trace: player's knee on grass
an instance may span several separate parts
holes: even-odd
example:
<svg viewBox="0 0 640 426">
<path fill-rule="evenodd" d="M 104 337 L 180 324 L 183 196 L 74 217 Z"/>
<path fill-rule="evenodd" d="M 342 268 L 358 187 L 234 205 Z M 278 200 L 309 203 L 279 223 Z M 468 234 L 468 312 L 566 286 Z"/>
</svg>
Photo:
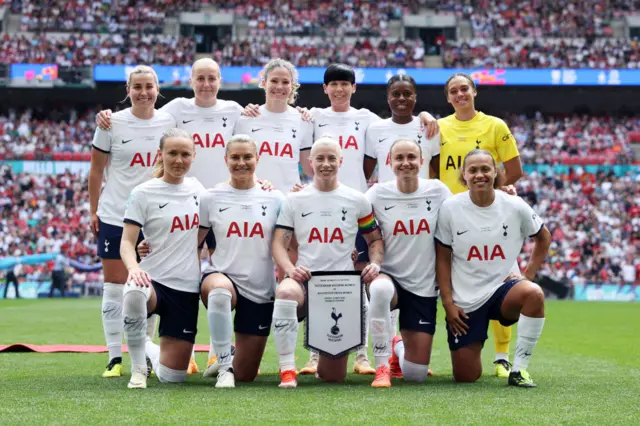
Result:
<svg viewBox="0 0 640 426">
<path fill-rule="evenodd" d="M 325 382 L 338 383 L 344 382 L 347 372 L 347 363 L 348 355 L 338 359 L 331 359 L 320 355 L 317 372 L 319 377 Z"/>
<path fill-rule="evenodd" d="M 158 380 L 162 383 L 181 383 L 185 381 L 187 373 L 187 370 L 175 370 L 160 364 L 158 370 L 156 373 Z"/>
<path fill-rule="evenodd" d="M 482 366 L 481 357 L 482 343 L 477 342 L 467 346 L 463 347 L 451 353 L 454 381 L 461 383 L 468 383 L 477 381 L 482 376 Z"/>
</svg>

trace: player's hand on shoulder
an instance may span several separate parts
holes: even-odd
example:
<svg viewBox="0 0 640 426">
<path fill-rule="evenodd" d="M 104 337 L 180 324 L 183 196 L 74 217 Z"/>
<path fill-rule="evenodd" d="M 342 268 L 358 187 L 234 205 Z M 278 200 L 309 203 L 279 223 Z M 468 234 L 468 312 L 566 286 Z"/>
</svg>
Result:
<svg viewBox="0 0 640 426">
<path fill-rule="evenodd" d="M 303 266 L 296 266 L 285 272 L 287 277 L 292 279 L 301 284 L 310 279 L 312 275 L 310 270 Z"/>
<path fill-rule="evenodd" d="M 242 112 L 242 116 L 255 117 L 253 118 L 260 116 L 259 105 L 253 104 L 248 104 L 244 109 Z"/>
<path fill-rule="evenodd" d="M 148 287 L 151 285 L 151 281 L 150 277 L 148 273 L 142 270 L 137 266 L 130 269 L 128 276 L 127 283 L 132 284 L 138 287 Z"/>
<path fill-rule="evenodd" d="M 443 306 L 445 310 L 446 314 L 446 321 L 449 326 L 450 330 L 456 335 L 466 335 L 469 327 L 464 320 L 469 318 L 468 317 L 462 308 L 459 307 L 452 302 L 448 303 L 443 302 Z"/>
<path fill-rule="evenodd" d="M 105 110 L 103 110 L 99 112 L 96 116 L 96 123 L 100 129 L 105 130 L 110 130 L 111 126 L 111 121 L 112 111 L 109 109 Z"/>
<path fill-rule="evenodd" d="M 276 189 L 271 182 L 267 180 L 263 180 L 257 179 L 256 181 L 263 191 L 267 191 L 268 192 L 272 191 Z"/>
<path fill-rule="evenodd" d="M 140 242 L 136 249 L 138 254 L 139 255 L 141 259 L 145 257 L 151 253 L 151 248 L 146 239 Z"/>
<path fill-rule="evenodd" d="M 437 119 L 427 112 L 423 112 L 420 114 L 421 124 L 421 128 L 426 131 L 426 135 L 427 139 L 431 139 L 437 135 L 440 131 L 439 125 Z"/>
<path fill-rule="evenodd" d="M 381 266 L 374 262 L 371 262 L 364 268 L 361 275 L 363 280 L 367 285 L 377 278 L 380 272 Z M 357 252 L 356 250 L 356 256 Z M 357 260 L 357 255 L 356 259 Z"/>
<path fill-rule="evenodd" d="M 303 108 L 303 107 L 298 106 L 294 108 L 302 115 L 302 117 L 303 121 L 307 122 L 311 122 L 313 121 L 313 117 L 311 113 L 307 108 Z"/>
<path fill-rule="evenodd" d="M 510 195 L 516 196 L 518 194 L 514 185 L 507 185 L 500 188 L 500 189 Z"/>
<path fill-rule="evenodd" d="M 307 185 L 303 185 L 298 183 L 294 185 L 290 192 L 298 192 L 304 189 Z"/>
</svg>

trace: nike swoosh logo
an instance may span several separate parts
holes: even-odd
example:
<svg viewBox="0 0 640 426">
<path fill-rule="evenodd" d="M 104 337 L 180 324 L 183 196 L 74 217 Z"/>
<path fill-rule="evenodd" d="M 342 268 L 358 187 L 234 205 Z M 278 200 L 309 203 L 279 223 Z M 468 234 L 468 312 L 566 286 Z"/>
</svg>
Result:
<svg viewBox="0 0 640 426">
<path fill-rule="evenodd" d="M 389 210 L 395 207 L 395 204 L 394 206 L 388 207 L 385 206 L 385 211 Z"/>
<path fill-rule="evenodd" d="M 183 125 L 184 124 L 187 124 L 194 121 L 196 120 L 186 120 L 188 121 L 182 120 Z"/>
<path fill-rule="evenodd" d="M 447 142 L 441 142 L 441 145 L 439 146 L 444 146 Z"/>
<path fill-rule="evenodd" d="M 259 330 L 263 330 L 268 328 L 268 326 L 264 326 L 260 325 L 258 327 Z"/>
<path fill-rule="evenodd" d="M 256 129 L 251 129 L 252 132 L 256 132 L 262 129 L 260 128 Z"/>
<path fill-rule="evenodd" d="M 225 208 L 221 208 L 220 207 L 219 212 L 223 212 L 231 208 L 229 207 Z"/>
<path fill-rule="evenodd" d="M 313 213 L 314 212 L 311 212 L 307 213 L 302 213 L 302 217 L 305 217 Z"/>
<path fill-rule="evenodd" d="M 379 139 L 379 143 L 381 143 L 389 138 L 385 138 L 383 139 Z"/>
<path fill-rule="evenodd" d="M 419 320 L 419 324 L 422 325 L 426 325 L 431 324 L 430 322 L 426 322 L 422 320 Z"/>
<path fill-rule="evenodd" d="M 125 144 L 130 142 L 134 139 L 131 139 L 127 140 L 122 140 L 122 144 Z"/>
<path fill-rule="evenodd" d="M 170 203 L 166 203 L 162 205 L 159 205 L 160 210 L 161 209 L 168 205 Z"/>
<path fill-rule="evenodd" d="M 320 124 L 317 126 L 321 128 L 322 127 L 328 126 L 328 124 Z"/>
<path fill-rule="evenodd" d="M 188 334 L 193 334 L 194 332 L 195 331 L 191 331 L 184 329 L 183 328 L 183 333 Z"/>
<path fill-rule="evenodd" d="M 463 232 L 457 231 L 457 235 L 459 236 L 464 234 L 469 231 L 467 230 L 465 231 L 461 231 Z"/>
</svg>

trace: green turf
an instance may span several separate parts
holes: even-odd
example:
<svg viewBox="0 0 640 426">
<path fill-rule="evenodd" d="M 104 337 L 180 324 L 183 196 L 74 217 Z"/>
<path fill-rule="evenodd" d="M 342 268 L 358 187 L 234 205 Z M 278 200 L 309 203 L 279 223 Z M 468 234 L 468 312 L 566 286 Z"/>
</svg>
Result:
<svg viewBox="0 0 640 426">
<path fill-rule="evenodd" d="M 342 424 L 349 423 L 372 424 L 640 424 L 640 370 L 637 366 L 640 353 L 640 305 L 629 303 L 597 303 L 551 302 L 547 305 L 547 322 L 529 369 L 539 387 L 535 389 L 508 388 L 505 381 L 492 377 L 493 343 L 488 341 L 484 355 L 485 376 L 475 384 L 457 385 L 452 382 L 450 360 L 441 318 L 432 358 L 432 367 L 437 375 L 420 385 L 395 381 L 391 389 L 370 389 L 371 376 L 349 376 L 345 385 L 329 385 L 308 377 L 301 377 L 296 390 L 278 390 L 276 353 L 270 340 L 258 379 L 253 384 L 239 384 L 235 390 L 215 390 L 211 381 L 192 375 L 183 386 L 160 385 L 155 378 L 149 379 L 149 389 L 132 391 L 126 388 L 128 376 L 107 380 L 99 377 L 107 361 L 107 354 L 0 354 L 0 424 L 190 424 L 194 423 L 237 424 L 301 423 Z M 20 342 L 39 344 L 104 344 L 100 316 L 100 301 L 96 299 L 77 300 L 0 301 L 0 344 Z M 205 312 L 201 310 L 198 343 L 208 343 Z M 308 354 L 300 345 L 298 367 L 307 359 Z M 206 365 L 206 353 L 197 355 L 200 366 Z M 125 354 L 125 369 L 130 364 Z"/>
</svg>

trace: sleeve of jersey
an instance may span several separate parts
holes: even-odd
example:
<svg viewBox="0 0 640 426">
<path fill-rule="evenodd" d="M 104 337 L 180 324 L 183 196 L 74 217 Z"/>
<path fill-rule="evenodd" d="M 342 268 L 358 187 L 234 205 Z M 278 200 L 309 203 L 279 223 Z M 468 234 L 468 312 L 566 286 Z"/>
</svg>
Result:
<svg viewBox="0 0 640 426">
<path fill-rule="evenodd" d="M 500 162 L 504 163 L 520 155 L 519 154 L 516 141 L 505 122 L 498 118 L 495 129 L 496 147 Z"/>
<path fill-rule="evenodd" d="M 438 133 L 432 138 L 427 140 L 428 145 L 431 157 L 435 157 L 439 155 L 440 155 L 440 149 L 441 137 L 440 133 Z"/>
<path fill-rule="evenodd" d="M 435 235 L 436 242 L 446 247 L 451 249 L 453 241 L 450 222 L 450 214 L 445 203 L 439 210 L 438 218 L 437 223 Z"/>
<path fill-rule="evenodd" d="M 146 204 L 144 195 L 138 188 L 134 188 L 127 202 L 124 219 L 124 223 L 132 224 L 142 228 L 146 218 L 145 209 Z"/>
<path fill-rule="evenodd" d="M 92 144 L 93 148 L 104 153 L 110 153 L 111 149 L 111 130 L 103 130 L 98 127 L 95 132 Z"/>
<path fill-rule="evenodd" d="M 278 217 L 276 224 L 276 228 L 280 228 L 292 231 L 294 230 L 293 212 L 291 206 L 291 201 L 289 197 L 288 197 L 283 200 Z"/>
<path fill-rule="evenodd" d="M 180 104 L 183 98 L 177 98 L 172 100 L 159 109 L 159 111 L 161 111 L 170 115 L 177 121 L 180 115 Z"/>
<path fill-rule="evenodd" d="M 525 201 L 518 197 L 516 198 L 519 205 L 519 208 L 521 220 L 521 229 L 523 236 L 534 237 L 538 235 L 542 229 L 544 225 L 543 221 L 533 210 Z"/>
<path fill-rule="evenodd" d="M 307 122 L 303 121 L 302 124 L 303 133 L 303 137 L 301 141 L 300 149 L 301 151 L 306 150 L 310 150 L 312 146 L 313 142 L 314 134 L 314 126 L 312 122 Z"/>
<path fill-rule="evenodd" d="M 371 126 L 369 126 L 365 134 L 365 156 L 370 158 L 373 159 L 377 159 L 375 151 L 375 143 L 376 143 Z"/>
<path fill-rule="evenodd" d="M 366 234 L 375 231 L 378 227 L 375 217 L 372 205 L 371 204 L 366 197 L 363 196 L 361 206 L 360 213 L 358 221 L 358 227 L 361 234 Z"/>
<path fill-rule="evenodd" d="M 206 191 L 201 197 L 200 209 L 199 213 L 200 215 L 200 228 L 207 229 L 211 228 L 211 222 L 209 217 L 212 200 L 212 194 Z"/>
</svg>

